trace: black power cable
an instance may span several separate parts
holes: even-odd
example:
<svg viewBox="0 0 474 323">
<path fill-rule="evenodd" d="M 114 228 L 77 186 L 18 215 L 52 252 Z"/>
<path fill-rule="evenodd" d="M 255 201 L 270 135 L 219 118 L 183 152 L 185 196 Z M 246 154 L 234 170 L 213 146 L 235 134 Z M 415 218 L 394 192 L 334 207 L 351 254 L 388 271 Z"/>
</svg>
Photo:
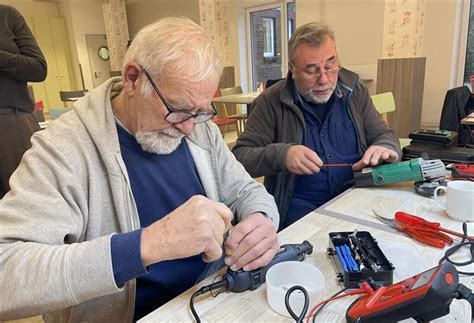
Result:
<svg viewBox="0 0 474 323">
<path fill-rule="evenodd" d="M 306 316 L 309 305 L 309 296 L 305 288 L 299 285 L 295 285 L 288 289 L 285 295 L 285 305 L 288 312 L 294 320 L 298 323 L 302 323 L 305 316 Z M 289 300 L 290 296 L 295 290 L 299 290 L 303 292 L 304 297 L 304 301 L 303 308 L 301 313 L 298 317 L 292 309 Z M 327 304 L 328 302 L 321 304 L 315 312 L 312 317 L 312 322 L 315 323 L 316 316 L 318 315 Z M 335 297 L 344 292 L 350 288 L 343 288 L 334 294 L 329 297 L 331 298 Z"/>
<path fill-rule="evenodd" d="M 242 269 L 235 271 L 228 269 L 222 280 L 202 287 L 193 294 L 190 300 L 190 309 L 197 323 L 201 321 L 194 307 L 194 302 L 196 297 L 205 293 L 210 292 L 213 297 L 218 295 L 212 295 L 212 291 L 222 287 L 222 291 L 241 292 L 255 289 L 265 282 L 266 274 L 269 268 L 278 263 L 285 261 L 290 261 L 303 260 L 306 254 L 312 254 L 313 248 L 312 244 L 307 241 L 304 241 L 300 244 L 283 244 L 280 249 L 269 264 L 263 267 L 250 271 L 245 271 Z"/>
<path fill-rule="evenodd" d="M 221 280 L 213 283 L 202 287 L 195 292 L 193 294 L 190 299 L 190 308 L 193 316 L 197 323 L 200 323 L 201 321 L 199 316 L 195 309 L 194 304 L 195 298 L 200 295 L 210 292 L 224 287 L 225 290 L 227 290 L 228 281 L 225 278 Z M 217 296 L 217 294 L 216 294 L 212 296 Z"/>
<path fill-rule="evenodd" d="M 297 285 L 295 285 L 288 289 L 288 290 L 285 295 L 285 306 L 288 312 L 291 316 L 298 323 L 302 323 L 304 318 L 306 315 L 309 305 L 309 297 L 308 293 L 304 287 Z M 297 290 L 298 290 L 302 292 L 304 296 L 304 301 L 303 308 L 299 316 L 296 315 L 292 309 L 289 300 L 290 302 L 290 295 Z"/>
<path fill-rule="evenodd" d="M 328 303 L 324 303 L 317 309 L 313 315 L 312 320 L 313 323 L 315 323 L 316 316 L 319 314 Z M 349 289 L 347 287 L 340 290 L 334 294 L 329 297 L 331 298 L 335 297 L 344 292 Z"/>
<path fill-rule="evenodd" d="M 461 242 L 447 249 L 443 257 L 439 260 L 439 264 L 446 260 L 455 266 L 466 266 L 470 264 L 474 263 L 474 241 L 467 240 L 467 225 L 464 221 L 462 225 L 463 232 L 463 236 Z M 449 258 L 453 255 L 464 246 L 470 246 L 471 259 L 463 262 L 458 262 Z M 464 272 L 458 270 L 458 273 L 463 275 L 474 276 L 474 272 Z"/>
</svg>

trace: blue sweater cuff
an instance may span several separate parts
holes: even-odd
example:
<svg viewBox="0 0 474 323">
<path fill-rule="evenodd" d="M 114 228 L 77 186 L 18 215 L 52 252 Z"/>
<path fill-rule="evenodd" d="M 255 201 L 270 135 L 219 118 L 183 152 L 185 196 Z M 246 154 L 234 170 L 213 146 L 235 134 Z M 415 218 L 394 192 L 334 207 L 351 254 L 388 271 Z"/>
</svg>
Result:
<svg viewBox="0 0 474 323">
<path fill-rule="evenodd" d="M 113 271 L 116 284 L 119 288 L 123 287 L 127 281 L 134 279 L 147 273 L 147 269 L 143 264 L 141 258 L 141 240 L 142 228 L 134 231 L 123 233 L 114 234 L 111 238 L 111 250 Z"/>
</svg>

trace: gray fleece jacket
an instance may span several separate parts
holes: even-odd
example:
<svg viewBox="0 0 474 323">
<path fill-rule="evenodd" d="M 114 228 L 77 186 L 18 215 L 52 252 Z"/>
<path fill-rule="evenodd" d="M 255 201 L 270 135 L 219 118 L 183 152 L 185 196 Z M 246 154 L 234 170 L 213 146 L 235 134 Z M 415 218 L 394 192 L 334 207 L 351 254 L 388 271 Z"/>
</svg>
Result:
<svg viewBox="0 0 474 323">
<path fill-rule="evenodd" d="M 52 122 L 47 129 L 35 134 L 32 139 L 32 148 L 25 154 L 19 167 L 10 180 L 12 189 L 0 202 L 0 320 L 31 316 L 43 313 L 45 321 L 58 322 L 130 322 L 133 318 L 135 295 L 135 281 L 131 281 L 122 288 L 116 286 L 112 268 L 110 244 L 110 238 L 113 233 L 130 231 L 140 227 L 138 214 L 124 162 L 122 158 L 110 101 L 111 93 L 116 90 L 120 77 L 108 81 L 75 104 L 75 109 Z M 223 141 L 218 128 L 211 122 L 196 125 L 193 134 L 186 138 L 195 162 L 197 170 L 208 198 L 225 203 L 234 213 L 237 221 L 254 212 L 263 212 L 267 214 L 277 229 L 279 218 L 274 200 L 265 190 L 263 186 L 255 182 L 235 159 Z"/>
</svg>

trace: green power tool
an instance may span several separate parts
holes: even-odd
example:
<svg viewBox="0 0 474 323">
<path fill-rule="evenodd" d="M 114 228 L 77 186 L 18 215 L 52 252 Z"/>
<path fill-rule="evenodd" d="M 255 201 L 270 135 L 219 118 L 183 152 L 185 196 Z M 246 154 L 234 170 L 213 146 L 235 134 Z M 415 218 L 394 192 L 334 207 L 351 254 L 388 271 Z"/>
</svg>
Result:
<svg viewBox="0 0 474 323">
<path fill-rule="evenodd" d="M 416 193 L 426 196 L 432 196 L 435 188 L 441 185 L 445 185 L 446 168 L 442 161 L 438 159 L 434 160 L 425 160 L 421 158 L 417 158 L 406 161 L 386 164 L 371 167 L 367 167 L 359 171 L 354 172 L 355 187 L 367 187 L 378 186 L 407 181 L 414 181 Z"/>
</svg>

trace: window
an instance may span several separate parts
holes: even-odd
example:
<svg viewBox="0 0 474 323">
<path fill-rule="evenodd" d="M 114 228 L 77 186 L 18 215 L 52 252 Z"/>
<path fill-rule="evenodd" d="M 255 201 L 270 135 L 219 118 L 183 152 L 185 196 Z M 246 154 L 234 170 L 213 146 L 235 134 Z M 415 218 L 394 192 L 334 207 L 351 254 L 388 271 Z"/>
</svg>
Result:
<svg viewBox="0 0 474 323">
<path fill-rule="evenodd" d="M 288 34 L 288 39 L 290 39 L 292 34 L 294 31 L 294 20 L 289 18 L 288 21 L 288 28 L 287 26 Z"/>
<path fill-rule="evenodd" d="M 271 57 L 275 56 L 275 46 L 274 37 L 275 33 L 274 29 L 275 25 L 275 21 L 274 18 L 262 18 L 262 22 L 263 42 L 263 56 L 266 57 Z"/>
<path fill-rule="evenodd" d="M 471 0 L 468 30 L 467 41 L 467 48 L 465 65 L 464 78 L 464 84 L 470 85 L 470 76 L 474 74 L 474 0 Z"/>
<path fill-rule="evenodd" d="M 295 22 L 296 12 L 295 3 L 293 2 L 289 2 L 287 5 L 287 32 L 288 40 L 290 39 L 295 29 Z"/>
<path fill-rule="evenodd" d="M 295 29 L 295 5 L 293 1 L 283 0 L 272 4 L 253 7 L 246 9 L 247 19 L 247 42 L 249 67 L 248 74 L 249 86 L 251 90 L 256 91 L 258 83 L 264 83 L 268 80 L 281 79 L 287 72 L 287 46 L 288 40 Z"/>
</svg>

